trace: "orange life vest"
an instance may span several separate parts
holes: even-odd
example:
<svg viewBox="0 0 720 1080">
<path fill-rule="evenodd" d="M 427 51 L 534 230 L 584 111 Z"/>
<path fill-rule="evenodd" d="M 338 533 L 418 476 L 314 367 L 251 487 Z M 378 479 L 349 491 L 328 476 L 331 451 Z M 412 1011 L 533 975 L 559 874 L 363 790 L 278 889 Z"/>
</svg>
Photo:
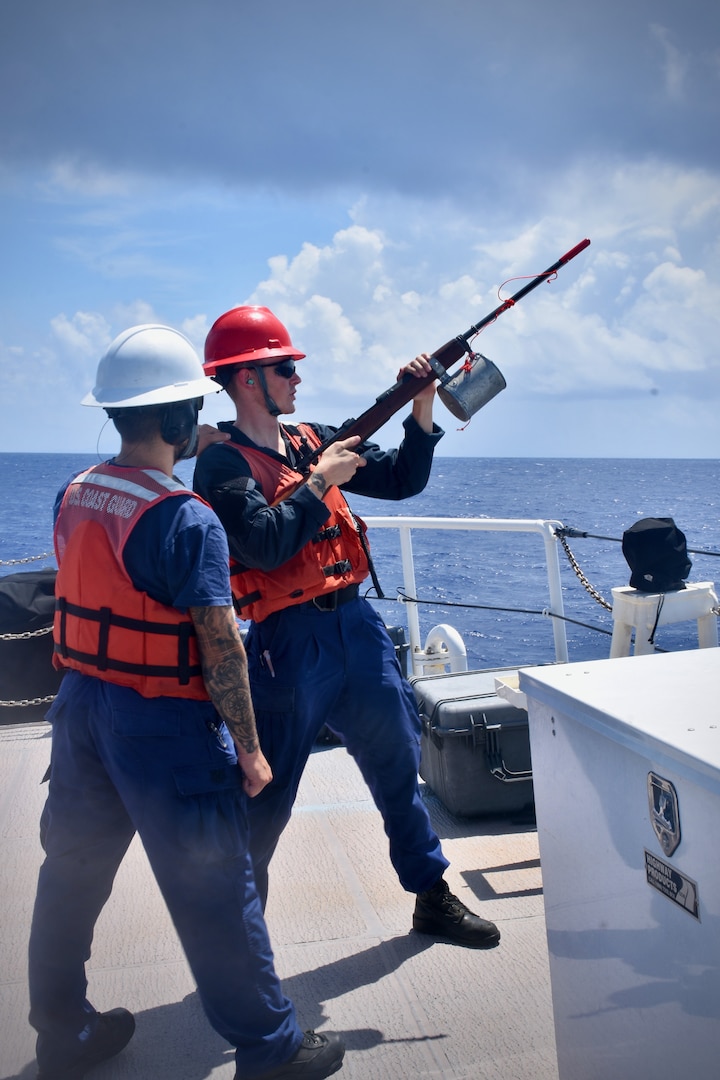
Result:
<svg viewBox="0 0 720 1080">
<path fill-rule="evenodd" d="M 330 511 L 330 516 L 317 535 L 283 565 L 270 572 L 244 567 L 231 558 L 230 567 L 231 585 L 237 611 L 241 618 L 261 621 L 274 612 L 360 582 L 368 576 L 369 566 L 359 529 L 364 537 L 367 527 L 352 512 L 339 489 L 333 485 L 326 491 L 323 501 Z M 282 499 L 284 492 L 302 480 L 302 475 L 281 461 L 259 449 L 229 442 L 224 445 L 239 451 L 249 464 L 253 477 L 261 487 L 267 502 L 271 504 Z M 311 426 L 302 424 L 285 431 L 294 449 L 300 449 L 304 438 L 313 450 L 321 443 Z"/>
<path fill-rule="evenodd" d="M 124 566 L 122 554 L 132 530 L 148 508 L 169 497 L 180 495 L 199 497 L 159 470 L 131 469 L 99 464 L 74 479 L 66 489 L 55 526 L 55 548 L 58 562 L 53 663 L 57 669 L 70 668 L 133 689 L 148 698 L 167 696 L 198 700 L 209 700 L 203 680 L 194 627 L 190 616 L 157 601 L 134 586 Z"/>
</svg>

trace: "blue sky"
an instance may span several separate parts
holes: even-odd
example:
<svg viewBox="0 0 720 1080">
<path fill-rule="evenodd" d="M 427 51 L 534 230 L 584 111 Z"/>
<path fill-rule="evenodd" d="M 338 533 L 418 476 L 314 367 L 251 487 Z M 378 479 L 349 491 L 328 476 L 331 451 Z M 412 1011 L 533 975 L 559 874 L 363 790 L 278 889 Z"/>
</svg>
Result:
<svg viewBox="0 0 720 1080">
<path fill-rule="evenodd" d="M 518 0 L 508 7 L 479 0 L 0 0 L 0 227 L 4 286 L 0 292 L 0 451 L 92 452 L 115 449 L 101 411 L 79 406 L 104 348 L 120 330 L 139 322 L 160 321 L 184 330 L 200 350 L 213 319 L 239 302 L 267 303 L 286 323 L 304 352 L 298 417 L 338 423 L 363 411 L 394 379 L 401 362 L 464 331 L 586 236 L 593 243 L 549 284 L 541 286 L 487 329 L 474 344 L 504 372 L 508 386 L 463 430 L 439 402 L 437 421 L 447 430 L 439 451 L 450 455 L 717 457 L 720 403 L 720 8 L 693 0 Z M 227 418 L 224 395 L 206 399 L 207 420 Z M 386 444 L 397 439 L 397 420 L 378 436 Z"/>
</svg>

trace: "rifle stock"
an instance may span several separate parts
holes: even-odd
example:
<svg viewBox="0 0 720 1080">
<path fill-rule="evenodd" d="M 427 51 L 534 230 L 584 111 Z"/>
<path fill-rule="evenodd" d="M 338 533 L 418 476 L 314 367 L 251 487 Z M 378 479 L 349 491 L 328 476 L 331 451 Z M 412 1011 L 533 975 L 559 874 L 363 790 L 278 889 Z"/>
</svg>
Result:
<svg viewBox="0 0 720 1080">
<path fill-rule="evenodd" d="M 306 482 L 312 466 L 329 447 L 338 441 L 358 436 L 364 441 L 382 427 L 395 413 L 435 380 L 443 378 L 448 369 L 466 354 L 472 352 L 468 343 L 470 339 L 540 284 L 548 280 L 562 267 L 590 244 L 590 239 L 584 239 L 571 249 L 544 272 L 538 275 L 511 297 L 502 302 L 499 306 L 464 333 L 448 341 L 431 355 L 432 372 L 421 378 L 408 374 L 381 394 L 372 406 L 355 419 L 348 420 L 328 439 L 304 459 L 302 466 L 304 478 L 289 490 L 285 491 L 283 498 L 288 498 Z"/>
</svg>

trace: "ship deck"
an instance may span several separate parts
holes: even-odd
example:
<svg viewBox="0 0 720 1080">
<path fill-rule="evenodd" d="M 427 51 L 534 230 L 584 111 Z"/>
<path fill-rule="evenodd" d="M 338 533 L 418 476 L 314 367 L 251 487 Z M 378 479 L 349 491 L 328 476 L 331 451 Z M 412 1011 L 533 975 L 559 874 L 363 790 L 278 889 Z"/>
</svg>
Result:
<svg viewBox="0 0 720 1080">
<path fill-rule="evenodd" d="M 381 820 L 355 765 L 341 747 L 313 752 L 304 777 L 295 811 L 273 863 L 267 918 L 279 973 L 303 1027 L 341 1031 L 348 1049 L 340 1076 L 346 1080 L 400 1080 L 405 1077 L 458 1080 L 558 1080 L 537 834 L 533 825 L 502 819 L 467 820 L 450 815 L 426 787 L 423 794 L 451 865 L 446 876 L 451 888 L 477 913 L 498 922 L 503 936 L 498 949 L 476 952 L 429 939 L 410 930 L 413 900 L 400 886 L 390 864 Z M 234 1052 L 206 1023 L 183 953 L 137 837 L 119 872 L 112 895 L 98 923 L 89 971 L 91 1000 L 100 1010 L 123 1005 L 136 1014 L 136 1035 L 122 1055 L 91 1072 L 99 1080 L 233 1080 Z M 0 729 L 1 938 L 0 942 L 0 1075 L 3 1080 L 34 1080 L 34 1034 L 27 1022 L 26 948 L 37 873 L 42 858 L 37 827 L 46 789 L 40 783 L 50 758 L 50 728 L 42 722 Z"/>
</svg>

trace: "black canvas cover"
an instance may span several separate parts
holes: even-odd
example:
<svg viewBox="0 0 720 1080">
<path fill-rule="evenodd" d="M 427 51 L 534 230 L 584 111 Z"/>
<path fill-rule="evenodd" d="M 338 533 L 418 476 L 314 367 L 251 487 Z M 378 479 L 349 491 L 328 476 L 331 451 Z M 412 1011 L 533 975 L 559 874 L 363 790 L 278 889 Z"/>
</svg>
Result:
<svg viewBox="0 0 720 1080">
<path fill-rule="evenodd" d="M 55 599 L 54 592 L 56 569 L 42 569 L 11 574 L 0 578 L 0 633 L 20 633 L 44 628 L 52 625 Z"/>
<path fill-rule="evenodd" d="M 684 580 L 688 577 L 692 564 L 687 554 L 686 537 L 671 518 L 646 518 L 639 520 L 623 533 L 622 550 L 631 571 L 630 586 L 640 591 L 651 593 L 675 591 L 685 588 Z"/>
<path fill-rule="evenodd" d="M 45 699 L 56 695 L 63 675 L 52 666 L 53 642 L 52 632 L 29 638 L 18 636 L 37 631 L 48 630 L 52 626 L 55 600 L 54 593 L 56 571 L 46 569 L 15 573 L 0 578 L 0 635 L 10 635 L 9 639 L 0 641 L 0 725 L 42 721 L 50 706 Z"/>
</svg>

